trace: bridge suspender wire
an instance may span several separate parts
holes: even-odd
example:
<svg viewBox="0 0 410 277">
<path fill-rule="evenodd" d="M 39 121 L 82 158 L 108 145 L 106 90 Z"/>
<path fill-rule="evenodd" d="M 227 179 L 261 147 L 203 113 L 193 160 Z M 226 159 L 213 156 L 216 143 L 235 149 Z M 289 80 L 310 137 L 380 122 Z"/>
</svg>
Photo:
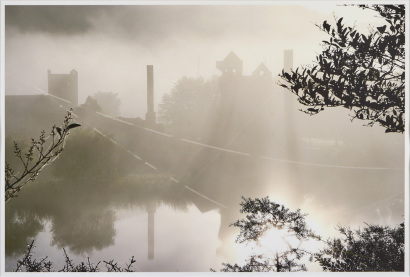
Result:
<svg viewBox="0 0 410 277">
<path fill-rule="evenodd" d="M 212 149 L 244 156 L 253 156 L 262 159 L 269 160 L 277 162 L 295 164 L 300 165 L 320 167 L 333 168 L 347 169 L 364 170 L 399 170 L 404 169 L 400 167 L 394 168 L 396 167 L 373 167 L 351 166 L 337 165 L 316 163 L 304 162 L 291 160 L 281 159 L 265 156 L 255 155 L 248 153 L 211 145 L 183 138 L 178 138 L 183 142 L 187 143 L 201 146 Z M 176 137 L 165 133 L 140 126 L 106 115 L 98 111 L 97 114 L 110 119 L 141 129 L 160 135 L 171 138 L 179 139 Z"/>
<path fill-rule="evenodd" d="M 295 161 L 288 160 L 278 159 L 272 157 L 262 156 L 258 156 L 259 158 L 281 162 L 294 163 L 304 165 L 316 166 L 325 167 L 342 168 L 349 169 L 362 169 L 381 170 L 402 169 L 404 168 L 390 168 L 368 167 L 363 167 L 343 166 L 323 164 L 311 163 Z M 173 137 L 171 135 L 140 126 L 118 119 L 109 116 L 98 112 L 96 112 L 100 115 L 120 122 L 131 126 L 143 129 L 147 131 L 168 137 Z M 213 146 L 201 143 L 195 142 L 191 140 L 182 139 L 180 140 L 188 143 L 192 143 L 203 146 L 219 150 L 233 153 L 251 155 L 241 152 L 234 151 L 227 149 Z M 363 207 L 352 210 L 345 211 L 341 213 L 350 213 L 350 212 L 366 208 L 373 205 L 378 204 L 385 201 L 394 198 L 400 194 L 394 194 L 396 195 L 389 196 L 383 200 L 373 203 Z M 224 208 L 228 208 L 227 207 L 196 191 L 189 187 L 185 186 L 185 188 L 210 201 Z M 71 104 L 71 102 L 65 99 L 49 94 L 38 88 L 31 85 L 33 87 L 37 90 L 49 96 Z M 130 151 L 126 149 L 127 153 L 128 153 L 137 159 L 141 161 L 143 160 L 135 154 Z M 157 170 L 157 168 L 146 162 L 143 163 L 148 166 L 149 166 L 155 170 Z M 107 137 L 107 136 L 93 127 L 94 130 L 104 136 Z M 180 182 L 176 179 L 172 177 L 170 179 L 176 183 Z M 76 114 L 72 113 L 74 117 L 79 118 Z M 56 103 L 60 106 L 61 107 L 60 103 Z M 118 143 L 115 144 L 118 145 Z"/>
<path fill-rule="evenodd" d="M 47 94 L 48 96 L 58 99 L 67 103 L 71 104 L 71 102 L 67 100 L 56 96 L 51 94 Z"/>
<path fill-rule="evenodd" d="M 345 214 L 364 209 L 368 208 L 375 205 L 379 204 L 396 197 L 403 193 L 399 193 L 387 197 L 382 200 L 354 209 L 347 210 L 340 212 L 335 212 L 338 214 Z M 171 135 L 163 133 L 153 130 L 135 125 L 131 123 L 118 119 L 116 119 L 107 115 L 97 112 L 99 114 L 103 116 L 123 123 L 155 133 L 169 137 L 173 137 Z M 117 145 L 138 160 L 142 161 L 140 157 L 130 151 L 123 146 L 100 131 L 94 127 L 91 128 L 95 131 Z M 187 189 L 199 196 L 225 209 L 228 209 L 228 207 L 208 197 L 188 186 L 183 186 Z M 366 167 L 362 167 L 336 166 L 340 168 L 357 169 L 357 168 L 364 169 L 402 169 L 400 168 L 384 168 Z M 271 157 L 259 156 L 259 158 L 277 161 L 288 162 L 294 162 L 292 161 L 276 159 Z M 298 163 L 302 164 L 329 167 L 329 165 L 321 164 L 317 164 L 298 162 Z M 150 167 L 155 170 L 159 170 L 156 167 L 149 163 L 144 161 L 143 160 L 144 164 Z M 170 180 L 176 183 L 180 183 L 181 182 L 173 177 L 170 177 Z M 72 103 L 71 102 L 61 98 L 55 96 L 51 96 L 68 103 Z M 223 150 L 225 148 L 214 147 L 210 146 L 214 149 L 219 149 Z M 206 144 L 198 143 L 194 143 L 200 145 L 207 146 Z M 79 118 L 76 114 L 72 112 L 74 117 Z M 188 142 L 195 142 L 188 140 L 182 140 Z M 231 152 L 236 153 L 236 150 Z M 242 153 L 241 151 L 237 153 Z"/>
<path fill-rule="evenodd" d="M 134 153 L 130 151 L 120 144 L 100 131 L 94 127 L 92 127 L 94 131 L 106 138 L 108 139 L 119 147 L 121 148 L 135 158 L 141 161 L 146 165 L 155 170 L 158 170 L 158 168 L 151 164 L 142 160 L 141 158 Z M 228 207 L 216 201 L 189 187 L 185 185 L 184 187 L 192 192 L 209 201 L 223 208 L 227 209 Z M 179 180 L 175 179 L 174 177 L 170 177 L 170 180 L 176 183 L 180 183 Z"/>
<path fill-rule="evenodd" d="M 187 186 L 185 186 L 185 188 L 191 191 L 205 199 L 206 199 L 223 208 L 228 209 L 228 207 L 215 201 L 208 197 L 207 197 L 204 195 Z"/>
<path fill-rule="evenodd" d="M 142 160 L 142 158 L 137 155 L 129 150 L 124 146 L 118 142 L 108 136 L 96 128 L 86 123 L 82 123 L 92 128 L 95 132 L 107 139 L 114 144 L 129 154 L 133 157 L 142 162 L 147 166 L 153 169 L 154 170 L 158 170 L 158 168 L 153 165 L 152 164 Z M 228 207 L 197 191 L 187 186 L 183 187 L 187 189 L 199 196 L 225 209 L 228 209 Z M 65 99 L 60 98 L 53 95 L 47 94 L 55 98 L 71 104 L 71 102 Z M 181 182 L 173 177 L 169 177 L 171 178 L 169 179 L 175 183 L 179 183 Z M 116 119 L 114 120 L 116 120 L 120 122 L 133 125 L 133 124 L 130 123 L 122 120 Z M 77 115 L 73 112 L 70 113 L 76 118 L 78 118 L 78 115 Z M 114 119 L 115 118 L 113 118 L 98 112 L 100 114 L 106 117 Z M 57 104 L 63 109 L 64 109 L 58 102 Z M 148 129 L 149 131 L 148 127 L 143 129 Z M 152 131 L 156 132 L 157 131 L 151 130 Z M 52 100 L 56 102 L 54 99 Z"/>
<path fill-rule="evenodd" d="M 392 199 L 403 194 L 405 191 L 389 196 L 380 200 L 358 208 L 350 209 L 339 212 L 335 212 L 335 214 L 346 214 L 357 211 L 369 208 L 378 204 L 380 204 Z M 185 185 L 184 187 L 199 196 L 225 209 L 228 209 L 228 207 L 210 198 L 195 190 L 191 187 Z M 107 136 L 97 129 L 93 127 L 94 131 L 105 137 L 127 152 L 134 157 L 141 161 L 143 160 L 135 154 L 128 150 L 117 142 Z M 131 125 L 134 124 L 118 119 L 112 118 L 112 119 Z M 157 168 L 150 164 L 146 162 L 143 163 L 157 171 Z M 181 182 L 173 177 L 170 177 L 170 180 L 176 183 L 180 183 Z M 149 130 L 156 133 L 172 137 L 170 135 L 159 132 L 153 130 Z M 260 158 L 265 159 L 274 159 L 269 157 L 260 156 Z M 196 144 L 201 145 L 205 145 L 201 143 L 197 143 L 193 141 L 190 141 Z M 324 166 L 321 164 L 314 164 L 317 166 Z M 99 113 L 104 116 L 110 118 L 109 116 Z M 213 149 L 221 149 L 223 148 L 216 147 Z M 71 114 L 78 118 L 74 113 Z M 353 168 L 351 167 L 343 167 L 346 168 Z M 149 128 L 143 128 L 147 130 Z M 189 140 L 183 140 L 188 142 Z M 236 153 L 241 153 L 240 151 Z M 59 99 L 62 100 L 64 99 Z M 138 127 L 140 126 L 135 126 Z M 247 153 L 242 153 L 245 154 Z"/>
<path fill-rule="evenodd" d="M 277 161 L 284 162 L 290 162 L 302 164 L 307 165 L 311 165 L 327 167 L 333 167 L 353 169 L 371 169 L 376 170 L 397 169 L 403 169 L 401 168 L 388 168 L 366 167 L 362 167 L 340 166 L 335 166 L 323 164 L 319 164 L 307 163 L 295 161 L 277 159 L 271 157 L 259 156 L 259 158 Z M 141 127 L 125 121 L 118 119 L 99 113 L 101 115 L 108 118 L 136 127 L 158 134 L 168 137 L 174 137 L 170 135 L 147 128 Z M 381 203 L 398 196 L 401 193 L 386 197 L 385 199 L 365 206 L 363 207 L 345 211 L 341 213 L 350 213 L 350 212 L 363 209 L 373 205 Z M 185 188 L 214 203 L 224 208 L 228 208 L 227 207 L 196 191 L 189 187 L 185 186 Z M 38 88 L 33 86 L 37 90 L 49 96 L 71 104 L 71 102 L 65 99 L 49 94 Z M 127 149 L 127 152 L 136 158 L 141 159 L 136 155 Z M 170 177 L 171 180 L 176 183 L 180 183 L 176 178 Z M 74 117 L 79 118 L 76 114 L 72 113 Z M 224 150 L 218 147 L 213 149 L 218 149 Z M 98 130 L 94 128 L 95 131 L 99 132 Z M 206 144 L 202 144 L 200 145 L 207 146 Z M 56 103 L 61 107 L 60 103 Z M 184 142 L 190 142 L 189 140 Z M 100 132 L 100 134 L 104 134 Z"/>
<path fill-rule="evenodd" d="M 323 167 L 329 167 L 349 169 L 357 169 L 378 170 L 399 169 L 403 168 L 392 168 L 370 167 L 364 167 L 342 166 L 313 163 L 300 162 L 296 161 L 278 159 L 270 157 L 264 156 L 258 156 L 258 158 L 276 161 L 289 163 L 293 163 L 305 165 Z M 248 156 L 251 156 L 251 154 L 246 153 L 213 146 L 201 143 L 186 139 L 181 138 L 181 141 L 206 147 L 236 154 Z M 382 200 L 375 202 L 365 206 L 354 209 L 342 211 L 338 213 L 345 214 L 350 213 L 354 211 L 362 210 L 381 203 L 396 197 L 402 193 L 397 194 L 393 195 L 387 197 Z M 118 119 L 116 119 L 107 115 L 97 112 L 99 114 L 105 117 L 139 128 L 164 136 L 169 137 L 173 137 L 171 135 L 150 129 L 135 125 L 131 123 Z M 187 189 L 199 196 L 225 209 L 228 209 L 228 207 L 204 195 L 190 187 L 184 186 Z M 172 177 L 170 179 L 177 183 L 181 183 L 176 179 Z"/>
<path fill-rule="evenodd" d="M 345 169 L 366 170 L 402 170 L 402 167 L 370 167 L 350 166 L 336 165 L 316 163 L 304 162 L 291 160 L 281 159 L 265 156 L 255 156 L 260 159 L 270 160 L 275 162 L 288 163 L 300 165 L 320 167 L 335 168 Z M 254 155 L 247 153 L 242 152 L 220 147 L 210 145 L 183 138 L 180 138 L 180 140 L 186 143 L 193 144 L 201 146 L 208 148 L 230 153 L 247 156 L 254 156 Z M 176 138 L 174 136 L 148 128 L 136 125 L 129 122 L 106 115 L 100 112 L 95 112 L 101 116 L 138 128 L 160 135 L 171 138 Z M 32 85 L 31 86 L 37 90 L 51 97 L 58 99 L 67 103 L 72 103 L 65 99 L 49 94 L 38 88 Z M 7 74 L 11 76 L 10 74 L 6 73 Z"/>
<path fill-rule="evenodd" d="M 133 157 L 140 161 L 141 161 L 147 166 L 153 169 L 154 170 L 158 170 L 158 168 L 151 164 L 147 162 L 142 160 L 138 155 L 134 153 L 129 150 L 124 146 L 118 142 L 111 138 L 110 138 L 106 135 L 94 127 L 92 127 L 95 132 L 96 132 L 110 141 L 129 154 Z"/>
<path fill-rule="evenodd" d="M 141 158 L 134 153 L 130 151 L 125 147 L 116 141 L 106 135 L 94 127 L 92 127 L 94 131 L 106 138 L 110 140 L 110 141 L 118 146 L 135 158 L 139 160 L 144 162 L 144 164 L 150 167 L 155 170 L 158 170 L 158 168 L 151 164 L 142 160 Z M 184 187 L 192 192 L 209 201 L 223 208 L 227 209 L 228 207 L 216 201 L 211 198 L 206 196 L 199 192 L 185 185 Z M 170 180 L 176 183 L 180 183 L 181 182 L 173 177 L 170 177 Z"/>
</svg>

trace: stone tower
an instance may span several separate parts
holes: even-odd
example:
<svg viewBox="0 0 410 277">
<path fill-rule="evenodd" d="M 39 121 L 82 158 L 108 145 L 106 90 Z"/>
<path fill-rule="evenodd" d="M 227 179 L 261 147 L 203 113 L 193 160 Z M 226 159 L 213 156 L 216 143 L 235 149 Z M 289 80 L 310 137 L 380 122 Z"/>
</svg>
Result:
<svg viewBox="0 0 410 277">
<path fill-rule="evenodd" d="M 78 106 L 78 75 L 77 71 L 73 69 L 69 74 L 52 74 L 50 69 L 48 72 L 48 94 L 50 94 L 63 99 L 71 102 L 74 107 Z"/>
</svg>

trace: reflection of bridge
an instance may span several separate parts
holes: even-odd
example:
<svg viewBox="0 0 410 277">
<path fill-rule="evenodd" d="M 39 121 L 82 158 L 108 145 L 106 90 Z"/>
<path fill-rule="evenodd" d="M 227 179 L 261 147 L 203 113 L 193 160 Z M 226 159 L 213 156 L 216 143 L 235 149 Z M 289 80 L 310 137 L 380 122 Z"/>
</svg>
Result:
<svg viewBox="0 0 410 277">
<path fill-rule="evenodd" d="M 220 232 L 221 239 L 227 237 L 228 230 L 227 226 L 237 218 L 240 196 L 265 196 L 273 191 L 278 194 L 285 193 L 280 189 L 286 184 L 291 194 L 299 195 L 298 201 L 307 193 L 317 194 L 325 205 L 333 202 L 348 203 L 353 208 L 366 206 L 388 197 L 402 192 L 402 176 L 398 176 L 402 171 L 401 166 L 394 163 L 397 157 L 391 154 L 393 164 L 375 159 L 369 166 L 363 162 L 370 162 L 367 158 L 358 159 L 358 154 L 350 150 L 355 149 L 361 151 L 356 137 L 348 137 L 344 139 L 344 148 L 332 146 L 318 150 L 304 148 L 299 144 L 289 144 L 288 138 L 281 136 L 283 130 L 295 126 L 293 122 L 286 122 L 289 107 L 283 107 L 281 98 L 274 94 L 273 80 L 270 72 L 262 65 L 250 76 L 242 76 L 242 62 L 232 53 L 225 60 L 217 64 L 223 73 L 220 79 L 221 97 L 221 108 L 212 129 L 209 141 L 200 141 L 176 136 L 165 132 L 154 124 L 153 101 L 148 101 L 147 122 L 139 124 L 127 119 L 116 118 L 79 107 L 74 108 L 74 115 L 79 123 L 90 128 L 113 143 L 126 154 L 134 158 L 137 164 L 146 167 L 148 171 L 169 174 L 170 180 L 182 187 L 181 193 L 189 196 L 200 210 L 204 212 L 213 209 L 220 209 L 222 222 Z M 28 126 L 45 129 L 52 125 L 52 120 L 63 117 L 66 110 L 77 104 L 64 98 L 51 93 L 47 96 L 33 97 L 28 101 L 40 101 L 36 104 L 32 102 L 27 106 L 23 106 L 23 98 L 15 97 L 6 97 L 6 133 L 21 132 Z M 153 258 L 155 205 L 147 208 L 148 215 L 148 236 L 149 246 L 148 257 Z M 297 131 L 304 128 L 309 135 L 322 131 L 323 127 L 301 123 L 306 126 L 296 127 L 294 135 L 301 136 Z M 370 194 L 376 185 L 382 193 Z M 382 185 L 387 183 L 394 184 L 387 189 Z M 153 92 L 148 84 L 149 95 Z M 395 148 L 402 150 L 402 144 Z M 38 127 L 37 121 L 44 125 Z"/>
</svg>

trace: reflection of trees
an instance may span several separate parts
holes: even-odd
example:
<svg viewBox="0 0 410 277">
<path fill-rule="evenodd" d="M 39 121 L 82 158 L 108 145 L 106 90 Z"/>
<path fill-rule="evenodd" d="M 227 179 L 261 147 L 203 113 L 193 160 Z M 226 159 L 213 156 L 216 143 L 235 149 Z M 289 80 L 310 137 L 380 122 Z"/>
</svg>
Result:
<svg viewBox="0 0 410 277">
<path fill-rule="evenodd" d="M 9 239 L 9 234 L 19 233 L 23 229 L 30 228 L 30 224 L 33 225 L 33 219 L 37 219 L 38 221 L 47 220 L 51 221 L 51 231 L 53 234 L 53 243 L 61 247 L 67 246 L 74 252 L 79 253 L 103 248 L 113 244 L 115 232 L 114 225 L 114 212 L 107 205 L 109 202 L 108 195 L 103 193 L 98 193 L 98 185 L 104 186 L 96 183 L 92 184 L 94 187 L 94 193 L 81 189 L 88 186 L 91 182 L 71 182 L 68 180 L 52 181 L 45 181 L 22 192 L 20 196 L 16 200 L 13 206 L 7 206 L 6 209 L 10 214 L 14 210 L 18 211 L 23 214 L 29 212 L 26 222 L 22 222 L 22 224 L 14 224 L 12 223 L 20 218 L 16 215 L 11 215 L 10 219 L 5 223 L 8 229 L 7 240 Z M 39 231 L 21 240 L 22 245 L 18 248 L 7 249 L 8 252 L 20 252 L 24 251 L 29 238 L 34 237 Z"/>
<path fill-rule="evenodd" d="M 30 240 L 34 238 L 39 232 L 43 231 L 44 226 L 42 221 L 33 213 L 29 211 L 14 210 L 9 208 L 5 209 L 5 250 L 7 256 L 20 254 L 26 250 L 27 244 Z"/>
<path fill-rule="evenodd" d="M 69 247 L 71 251 L 77 254 L 94 250 L 100 250 L 113 244 L 116 231 L 114 227 L 114 222 L 115 218 L 114 211 L 110 209 L 104 209 L 104 207 L 92 207 L 82 206 L 85 203 L 81 203 L 82 208 L 77 207 L 73 210 L 67 207 L 65 212 L 61 214 L 57 217 L 53 218 L 51 230 L 53 236 L 52 245 L 56 245 L 60 248 L 65 247 Z"/>
</svg>

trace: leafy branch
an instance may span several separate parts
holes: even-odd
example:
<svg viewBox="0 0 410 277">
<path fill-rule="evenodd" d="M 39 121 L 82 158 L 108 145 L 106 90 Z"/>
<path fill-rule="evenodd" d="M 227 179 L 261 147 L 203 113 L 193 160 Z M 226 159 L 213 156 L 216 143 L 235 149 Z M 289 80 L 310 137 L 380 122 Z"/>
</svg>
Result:
<svg viewBox="0 0 410 277">
<path fill-rule="evenodd" d="M 243 243 L 254 242 L 260 246 L 259 240 L 267 231 L 272 229 L 283 230 L 286 232 L 286 236 L 292 236 L 298 241 L 298 245 L 292 245 L 286 241 L 286 248 L 280 251 L 276 251 L 273 257 L 268 257 L 264 255 L 251 255 L 246 261 L 246 263 L 243 267 L 236 264 L 223 263 L 224 268 L 220 271 L 227 272 L 264 272 L 273 271 L 277 272 L 294 271 L 306 271 L 305 265 L 299 262 L 301 258 L 307 254 L 313 258 L 313 253 L 311 253 L 301 247 L 301 242 L 311 239 L 316 239 L 321 240 L 320 236 L 316 235 L 312 230 L 308 228 L 305 219 L 306 215 L 300 213 L 300 209 L 292 212 L 287 208 L 282 205 L 270 201 L 268 197 L 254 199 L 242 197 L 240 212 L 246 214 L 245 218 L 238 220 L 230 225 L 240 228 L 240 234 L 236 237 L 236 242 Z"/>
<path fill-rule="evenodd" d="M 5 199 L 6 203 L 12 198 L 17 196 L 18 192 L 29 182 L 34 181 L 40 173 L 44 167 L 53 162 L 61 153 L 64 149 L 66 139 L 69 134 L 71 129 L 81 126 L 81 124 L 73 123 L 72 110 L 69 110 L 65 118 L 61 127 L 53 126 L 50 135 L 46 137 L 44 129 L 42 132 L 38 140 L 31 138 L 31 144 L 26 153 L 22 153 L 22 150 L 14 140 L 14 156 L 18 158 L 23 166 L 23 170 L 21 172 L 17 172 L 11 167 L 9 163 L 5 162 Z"/>
<path fill-rule="evenodd" d="M 370 34 L 362 34 L 354 27 L 346 26 L 341 18 L 335 18 L 336 24 L 333 26 L 326 21 L 316 26 L 331 37 L 323 42 L 323 52 L 316 57 L 316 63 L 311 66 L 298 68 L 289 72 L 282 71 L 279 75 L 285 82 L 279 84 L 298 96 L 299 102 L 308 107 L 304 112 L 313 115 L 321 111 L 326 107 L 342 106 L 353 111 L 352 120 L 357 119 L 368 121 L 367 125 L 372 126 L 377 123 L 386 128 L 386 132 L 404 132 L 405 104 L 405 15 L 405 5 L 359 5 L 360 8 L 373 10 L 383 17 L 386 24 L 375 28 L 370 28 Z"/>
</svg>

